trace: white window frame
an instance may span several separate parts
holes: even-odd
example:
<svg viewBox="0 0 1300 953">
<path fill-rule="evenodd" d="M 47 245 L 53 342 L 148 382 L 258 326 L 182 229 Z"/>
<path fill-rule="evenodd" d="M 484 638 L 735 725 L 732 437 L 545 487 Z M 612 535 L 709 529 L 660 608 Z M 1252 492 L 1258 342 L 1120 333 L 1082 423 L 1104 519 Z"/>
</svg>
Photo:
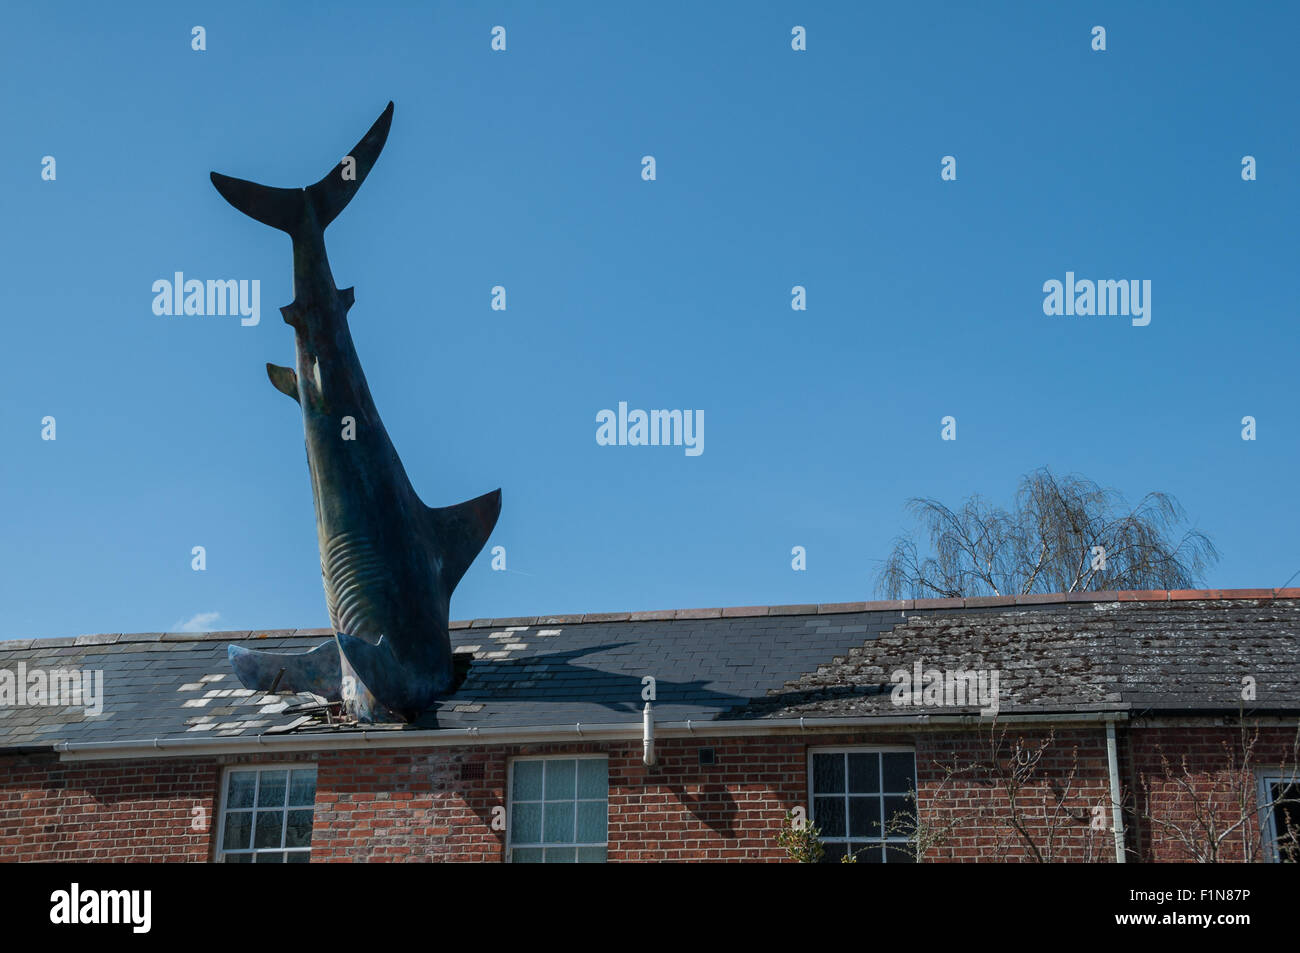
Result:
<svg viewBox="0 0 1300 953">
<path fill-rule="evenodd" d="M 836 745 L 832 746 L 808 746 L 806 762 L 807 794 L 809 823 L 816 825 L 816 800 L 818 796 L 835 796 L 831 793 L 818 794 L 814 786 L 814 756 L 818 754 L 879 754 L 906 753 L 912 756 L 913 770 L 911 779 L 913 783 L 914 808 L 919 822 L 919 786 L 917 782 L 916 750 L 914 746 L 898 745 Z M 911 846 L 911 839 L 900 836 L 884 836 L 888 819 L 881 817 L 881 837 L 875 838 L 852 837 L 847 834 L 843 837 L 823 838 L 824 843 L 848 843 L 865 841 L 887 845 Z M 907 792 L 888 792 L 883 790 L 883 778 L 882 774 L 881 810 L 883 815 L 884 798 L 890 796 L 901 796 Z M 844 799 L 848 799 L 848 779 L 846 774 Z M 848 806 L 846 802 L 845 825 L 848 830 Z"/>
<path fill-rule="evenodd" d="M 1275 783 L 1300 785 L 1300 770 L 1295 769 L 1288 771 L 1283 768 L 1265 768 L 1258 771 L 1257 799 L 1260 829 L 1263 836 L 1262 845 L 1266 862 L 1281 863 L 1281 853 L 1277 843 L 1278 835 L 1275 822 L 1275 807 L 1268 807 L 1273 798 L 1271 787 Z"/>
<path fill-rule="evenodd" d="M 253 855 L 256 864 L 256 854 L 287 853 L 304 853 L 310 858 L 312 848 L 290 848 L 282 846 L 274 848 L 252 848 L 248 850 L 227 850 L 223 848 L 227 813 L 227 800 L 229 788 L 229 777 L 232 772 L 256 771 L 253 808 L 234 808 L 241 813 L 247 811 L 252 814 L 255 833 L 257 795 L 260 791 L 260 780 L 262 772 L 282 770 L 288 771 L 312 769 L 319 784 L 318 762 L 279 762 L 275 763 L 227 765 L 221 773 L 219 811 L 215 848 L 215 863 L 226 863 L 227 854 Z M 285 839 L 287 820 L 289 787 L 286 778 L 286 803 L 280 809 L 283 817 L 280 841 Z M 315 795 L 311 807 L 314 825 Z M 306 806 L 292 806 L 293 810 L 304 810 Z"/>
<path fill-rule="evenodd" d="M 521 755 L 510 757 L 507 762 L 506 813 L 506 862 L 512 862 L 513 850 L 517 847 L 521 849 L 542 848 L 603 848 L 608 852 L 609 834 L 609 813 L 608 755 L 603 753 Z M 606 762 L 607 783 L 604 797 L 606 808 L 606 836 L 604 841 L 599 843 L 515 844 L 512 839 L 515 799 L 513 794 L 515 766 L 517 762 L 550 761 L 552 760 L 576 761 L 587 760 L 602 760 Z M 576 804 L 583 799 L 574 797 L 576 818 Z M 540 802 L 528 801 L 523 803 L 545 803 L 544 799 Z"/>
</svg>

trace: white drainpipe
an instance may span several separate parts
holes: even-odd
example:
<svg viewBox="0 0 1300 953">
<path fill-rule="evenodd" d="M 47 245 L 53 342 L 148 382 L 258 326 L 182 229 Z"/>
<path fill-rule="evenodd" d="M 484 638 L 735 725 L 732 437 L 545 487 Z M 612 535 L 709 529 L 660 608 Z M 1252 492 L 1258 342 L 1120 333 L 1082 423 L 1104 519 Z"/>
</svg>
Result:
<svg viewBox="0 0 1300 953">
<path fill-rule="evenodd" d="M 652 706 L 648 700 L 643 708 L 643 763 L 648 766 L 654 765 L 655 761 L 654 738 L 654 726 Z"/>
<path fill-rule="evenodd" d="M 1114 721 L 1107 721 L 1106 726 L 1110 792 L 1112 804 L 1112 822 L 1116 863 L 1126 863 L 1126 856 L 1124 846 L 1125 836 L 1120 797 L 1116 733 Z"/>
</svg>

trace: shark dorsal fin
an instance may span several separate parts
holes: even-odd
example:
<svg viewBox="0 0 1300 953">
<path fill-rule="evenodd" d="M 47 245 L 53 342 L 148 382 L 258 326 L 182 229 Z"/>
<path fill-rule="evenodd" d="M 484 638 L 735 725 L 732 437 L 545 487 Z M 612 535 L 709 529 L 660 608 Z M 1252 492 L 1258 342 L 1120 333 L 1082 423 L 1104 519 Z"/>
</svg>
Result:
<svg viewBox="0 0 1300 953">
<path fill-rule="evenodd" d="M 269 379 L 276 389 L 298 402 L 299 397 L 298 390 L 298 379 L 295 371 L 290 368 L 267 363 L 266 367 Z"/>
<path fill-rule="evenodd" d="M 471 500 L 443 508 L 425 508 L 432 538 L 442 560 L 442 577 L 446 594 L 450 594 L 481 550 L 493 530 L 501 509 L 501 491 L 498 489 Z"/>
</svg>

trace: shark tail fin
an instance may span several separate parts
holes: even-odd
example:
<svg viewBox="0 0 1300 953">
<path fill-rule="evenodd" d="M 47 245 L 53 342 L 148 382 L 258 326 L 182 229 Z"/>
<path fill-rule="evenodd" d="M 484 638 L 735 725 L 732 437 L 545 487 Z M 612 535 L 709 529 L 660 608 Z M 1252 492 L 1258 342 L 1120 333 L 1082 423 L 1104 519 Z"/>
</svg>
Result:
<svg viewBox="0 0 1300 953">
<path fill-rule="evenodd" d="M 442 559 L 442 577 L 449 595 L 483 547 L 495 526 L 501 510 L 501 490 L 497 489 L 474 499 L 452 506 L 426 509 L 430 532 Z"/>
<path fill-rule="evenodd" d="M 328 174 L 318 182 L 305 188 L 289 189 L 272 187 L 212 172 L 210 177 L 218 192 L 236 209 L 262 223 L 294 235 L 305 224 L 308 207 L 313 213 L 318 227 L 322 232 L 346 206 L 357 191 L 376 161 L 386 141 L 391 124 L 394 107 L 391 101 L 385 110 L 351 152 Z"/>
</svg>

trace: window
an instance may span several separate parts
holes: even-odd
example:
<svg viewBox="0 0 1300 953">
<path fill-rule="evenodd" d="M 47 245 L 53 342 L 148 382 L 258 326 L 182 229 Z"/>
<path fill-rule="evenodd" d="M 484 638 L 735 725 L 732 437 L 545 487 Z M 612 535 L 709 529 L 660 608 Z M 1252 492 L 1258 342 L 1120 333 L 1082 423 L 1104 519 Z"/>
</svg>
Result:
<svg viewBox="0 0 1300 953">
<path fill-rule="evenodd" d="M 859 862 L 911 862 L 913 858 L 909 838 L 916 825 L 915 792 L 915 756 L 911 750 L 860 749 L 814 749 L 810 751 L 810 788 L 813 823 L 819 828 L 826 850 L 824 862 L 838 862 L 850 851 Z"/>
<path fill-rule="evenodd" d="M 511 764 L 509 817 L 508 822 L 508 857 L 514 863 L 601 862 L 606 861 L 608 800 L 608 762 L 605 756 L 591 757 L 558 757 L 515 759 Z"/>
<path fill-rule="evenodd" d="M 275 766 L 258 768 L 232 768 L 227 771 L 223 793 L 220 829 L 218 835 L 218 861 L 228 863 L 304 863 L 309 861 L 316 787 L 316 766 Z"/>
<path fill-rule="evenodd" d="M 1264 774 L 1260 779 L 1260 799 L 1266 859 L 1276 862 L 1300 862 L 1300 782 L 1294 774 L 1278 774 Z"/>
</svg>

